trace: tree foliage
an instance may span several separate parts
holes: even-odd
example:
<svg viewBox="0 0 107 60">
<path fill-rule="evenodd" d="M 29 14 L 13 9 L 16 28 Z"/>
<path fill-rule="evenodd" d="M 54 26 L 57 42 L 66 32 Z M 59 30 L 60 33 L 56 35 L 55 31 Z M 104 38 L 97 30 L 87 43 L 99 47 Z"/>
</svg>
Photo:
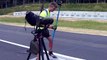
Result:
<svg viewBox="0 0 107 60">
<path fill-rule="evenodd" d="M 5 8 L 18 5 L 21 5 L 33 3 L 40 3 L 44 0 L 0 0 L 0 8 Z M 107 1 L 107 0 L 62 0 L 63 3 L 106 3 Z M 45 0 L 43 1 L 48 2 L 54 1 L 56 0 Z"/>
</svg>

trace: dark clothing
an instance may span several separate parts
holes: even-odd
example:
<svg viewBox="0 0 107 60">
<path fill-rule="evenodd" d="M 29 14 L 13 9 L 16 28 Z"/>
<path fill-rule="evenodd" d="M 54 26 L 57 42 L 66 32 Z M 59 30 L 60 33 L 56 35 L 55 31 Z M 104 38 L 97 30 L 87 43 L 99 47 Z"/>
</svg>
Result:
<svg viewBox="0 0 107 60">
<path fill-rule="evenodd" d="M 47 29 L 43 30 L 42 34 L 44 38 L 45 37 L 47 38 L 50 37 L 49 31 L 50 30 Z"/>
</svg>

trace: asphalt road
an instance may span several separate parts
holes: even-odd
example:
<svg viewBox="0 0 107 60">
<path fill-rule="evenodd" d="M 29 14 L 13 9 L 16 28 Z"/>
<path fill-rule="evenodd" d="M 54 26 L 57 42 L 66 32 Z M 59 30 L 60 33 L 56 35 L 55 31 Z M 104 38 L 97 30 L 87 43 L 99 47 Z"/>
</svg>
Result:
<svg viewBox="0 0 107 60">
<path fill-rule="evenodd" d="M 84 34 L 70 33 L 57 31 L 55 36 L 54 43 L 54 52 L 70 56 L 81 58 L 88 60 L 107 60 L 107 37 L 105 36 L 90 35 Z M 0 39 L 6 40 L 12 42 L 19 43 L 17 44 L 22 44 L 28 46 L 29 46 L 30 41 L 33 39 L 33 35 L 30 32 L 34 29 L 29 28 L 28 27 L 26 32 L 23 27 L 9 26 L 0 24 Z M 26 51 L 27 49 L 21 47 L 10 45 L 12 44 L 8 44 L 1 42 L 0 43 L 0 60 L 26 60 L 28 53 L 26 53 Z M 48 43 L 48 42 L 45 38 L 46 47 Z"/>
</svg>

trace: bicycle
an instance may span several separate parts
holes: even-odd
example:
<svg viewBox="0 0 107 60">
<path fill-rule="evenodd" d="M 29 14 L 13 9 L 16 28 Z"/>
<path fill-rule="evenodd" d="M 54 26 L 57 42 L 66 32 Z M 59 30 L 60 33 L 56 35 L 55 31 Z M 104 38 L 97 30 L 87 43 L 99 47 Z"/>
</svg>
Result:
<svg viewBox="0 0 107 60">
<path fill-rule="evenodd" d="M 36 55 L 37 55 L 38 52 L 39 54 L 39 60 L 41 60 L 41 56 L 42 58 L 42 60 L 44 60 L 44 52 L 45 52 L 47 59 L 48 60 L 50 60 L 48 55 L 46 47 L 44 41 L 42 33 L 43 30 L 47 29 L 46 25 L 44 28 L 45 29 L 37 29 L 41 27 L 39 27 L 33 31 L 31 32 L 34 36 L 34 38 L 31 42 L 30 45 L 29 54 L 27 58 L 27 60 L 29 60 L 32 53 Z M 43 52 L 43 50 L 44 50 L 44 51 Z"/>
</svg>

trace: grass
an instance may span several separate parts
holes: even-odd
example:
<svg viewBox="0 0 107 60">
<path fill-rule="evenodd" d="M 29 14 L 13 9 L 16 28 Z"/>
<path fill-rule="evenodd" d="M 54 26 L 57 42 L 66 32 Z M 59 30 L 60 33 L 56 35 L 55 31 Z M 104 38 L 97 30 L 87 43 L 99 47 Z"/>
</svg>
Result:
<svg viewBox="0 0 107 60">
<path fill-rule="evenodd" d="M 0 22 L 13 23 L 24 23 L 25 19 L 23 18 L 16 18 L 6 17 L 4 18 L 0 18 Z"/>
<path fill-rule="evenodd" d="M 66 10 L 75 11 L 107 11 L 106 7 L 107 9 L 107 4 L 103 3 L 96 4 L 94 3 L 86 3 L 82 4 L 65 4 L 63 5 L 62 10 Z M 66 6 L 67 6 L 67 7 L 66 8 Z"/>
<path fill-rule="evenodd" d="M 82 4 L 63 4 L 61 8 L 61 10 L 68 11 L 107 11 L 107 4 L 105 3 L 101 3 L 97 4 L 93 3 L 84 3 Z M 33 11 L 31 10 L 35 11 L 39 11 L 41 7 L 41 4 L 36 3 L 34 4 L 29 4 L 17 6 L 9 8 L 1 9 L 0 10 L 0 15 L 6 14 L 18 11 Z M 48 4 L 49 3 L 45 3 L 45 8 L 47 8 Z"/>
<path fill-rule="evenodd" d="M 94 21 L 90 20 L 92 21 L 87 20 L 89 21 L 83 20 L 81 21 L 70 21 L 72 22 L 68 21 L 61 21 L 59 22 L 59 26 L 66 27 L 78 28 L 89 29 L 102 30 L 107 30 L 107 22 L 100 22 Z"/>
<path fill-rule="evenodd" d="M 90 20 L 86 21 L 88 20 L 76 21 L 69 21 L 59 20 L 59 22 L 58 26 L 63 27 L 76 28 L 90 29 L 99 30 L 103 30 L 107 31 L 107 22 L 103 22 L 91 21 L 93 20 L 89 21 Z M 0 22 L 12 23 L 25 24 L 24 21 L 25 23 L 25 19 L 23 18 L 0 18 Z"/>
</svg>

